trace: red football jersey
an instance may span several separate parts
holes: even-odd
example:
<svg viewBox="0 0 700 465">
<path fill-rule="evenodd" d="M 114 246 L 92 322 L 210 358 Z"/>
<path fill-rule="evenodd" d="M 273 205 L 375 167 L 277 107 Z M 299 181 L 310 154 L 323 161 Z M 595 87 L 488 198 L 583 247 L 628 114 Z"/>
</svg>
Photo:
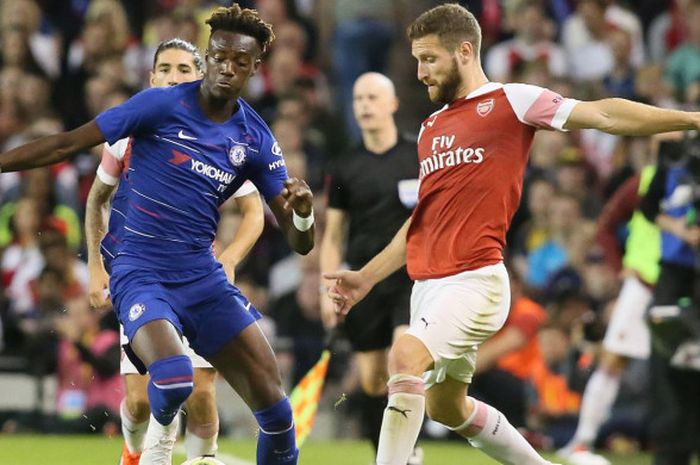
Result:
<svg viewBox="0 0 700 465">
<path fill-rule="evenodd" d="M 407 268 L 413 280 L 443 277 L 501 262 L 507 228 L 520 202 L 523 176 L 534 133 L 539 128 L 562 130 L 577 100 L 563 98 L 552 91 L 532 85 L 487 83 L 464 98 L 453 102 L 433 114 L 422 123 L 418 144 L 420 186 L 418 203 L 413 214 L 407 240 Z"/>
</svg>

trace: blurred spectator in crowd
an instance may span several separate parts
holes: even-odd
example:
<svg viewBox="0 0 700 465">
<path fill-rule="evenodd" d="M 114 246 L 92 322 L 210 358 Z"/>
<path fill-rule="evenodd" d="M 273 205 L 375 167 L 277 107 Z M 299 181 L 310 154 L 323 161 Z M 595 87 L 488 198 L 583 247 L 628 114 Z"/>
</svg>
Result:
<svg viewBox="0 0 700 465">
<path fill-rule="evenodd" d="M 686 40 L 688 34 L 687 23 L 687 15 L 691 4 L 694 0 L 672 0 L 670 8 L 655 18 L 650 24 L 647 36 L 649 55 L 651 62 L 662 65 L 671 53 Z"/>
<path fill-rule="evenodd" d="M 123 394 L 123 381 L 119 374 L 120 345 L 118 332 L 112 328 L 102 327 L 100 323 L 101 313 L 91 309 L 86 294 L 70 295 L 66 302 L 66 313 L 55 320 L 56 333 L 59 337 L 57 355 L 57 371 L 58 381 L 56 407 L 61 432 L 88 433 L 102 430 L 111 423 L 109 431 L 114 432 L 118 421 L 119 407 Z"/>
<path fill-rule="evenodd" d="M 594 184 L 591 179 L 591 175 L 579 150 L 572 148 L 563 151 L 560 155 L 559 163 L 556 172 L 556 177 L 557 185 L 561 193 L 568 195 L 573 198 L 577 199 L 583 217 L 590 219 L 597 217 L 602 207 L 602 204 L 598 194 L 593 188 Z"/>
<path fill-rule="evenodd" d="M 578 0 L 576 9 L 576 13 L 570 17 L 564 25 L 562 33 L 563 43 L 568 56 L 571 76 L 577 80 L 587 81 L 601 79 L 611 71 L 614 65 L 614 57 L 607 40 L 611 27 L 606 18 L 607 0 Z"/>
<path fill-rule="evenodd" d="M 354 117 L 352 103 L 354 82 L 362 73 L 373 71 L 386 74 L 388 59 L 396 32 L 393 20 L 397 12 L 398 2 L 394 0 L 378 0 L 370 2 L 352 2 L 335 0 L 335 14 L 336 26 L 333 47 L 333 57 L 334 78 L 337 85 L 338 100 L 341 106 L 348 132 L 354 140 L 359 140 L 360 132 Z"/>
<path fill-rule="evenodd" d="M 128 74 L 112 78 L 125 80 L 131 85 L 139 85 L 139 75 L 131 75 L 130 71 L 136 69 L 139 58 L 138 50 L 131 38 L 124 9 L 117 0 L 96 0 L 91 2 L 86 17 L 86 22 L 80 37 L 71 44 L 67 58 L 67 68 L 57 85 L 56 99 L 58 107 L 69 128 L 75 127 L 92 116 L 85 105 L 85 99 L 87 92 L 86 85 L 90 78 L 98 73 L 101 62 L 116 56 L 121 56 Z"/>
<path fill-rule="evenodd" d="M 536 289 L 543 290 L 555 273 L 565 267 L 570 260 L 575 233 L 582 218 L 578 199 L 567 194 L 558 193 L 551 200 L 548 215 L 548 227 L 549 239 L 533 250 L 527 259 L 528 267 L 526 279 L 527 284 Z"/>
<path fill-rule="evenodd" d="M 530 181 L 527 187 L 524 206 L 527 210 L 528 219 L 518 227 L 511 242 L 510 250 L 513 257 L 513 272 L 525 277 L 527 271 L 527 258 L 530 253 L 543 245 L 549 238 L 549 220 L 550 204 L 556 191 L 556 185 L 544 177 L 540 177 Z"/>
<path fill-rule="evenodd" d="M 54 79 L 59 76 L 61 54 L 59 48 L 59 37 L 42 27 L 42 13 L 37 4 L 34 0 L 15 0 L 3 2 L 0 12 L 0 30 L 2 30 L 3 52 L 3 66 L 14 65 L 36 74 L 46 75 Z"/>
<path fill-rule="evenodd" d="M 494 45 L 487 54 L 485 66 L 487 74 L 491 80 L 502 82 L 511 82 L 515 74 L 529 63 L 534 62 L 539 62 L 544 64 L 547 71 L 550 75 L 559 77 L 567 74 L 567 62 L 563 49 L 551 40 L 554 34 L 554 28 L 550 21 L 545 17 L 540 2 L 536 0 L 524 0 L 516 6 L 514 13 L 514 37 L 507 41 Z"/>
<path fill-rule="evenodd" d="M 688 31 L 687 38 L 673 53 L 668 59 L 666 66 L 666 78 L 673 88 L 679 101 L 697 104 L 697 100 L 700 95 L 697 90 L 691 94 L 688 91 L 690 87 L 700 81 L 700 1 L 696 0 L 691 0 L 685 15 L 686 26 Z"/>
<path fill-rule="evenodd" d="M 632 66 L 630 58 L 631 46 L 631 39 L 629 34 L 623 30 L 618 29 L 611 31 L 608 35 L 608 43 L 614 59 L 613 66 L 609 73 L 603 78 L 603 84 L 605 92 L 608 96 L 631 99 L 635 98 L 635 71 Z"/>
</svg>

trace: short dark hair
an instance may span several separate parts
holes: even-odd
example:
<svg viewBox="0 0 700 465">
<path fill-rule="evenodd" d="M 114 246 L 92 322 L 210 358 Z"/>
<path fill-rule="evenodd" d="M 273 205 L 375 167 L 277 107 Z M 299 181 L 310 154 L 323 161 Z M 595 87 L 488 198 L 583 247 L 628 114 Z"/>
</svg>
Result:
<svg viewBox="0 0 700 465">
<path fill-rule="evenodd" d="M 158 58 L 163 51 L 170 49 L 176 49 L 185 51 L 191 53 L 193 56 L 193 60 L 196 68 L 200 73 L 204 71 L 204 63 L 199 49 L 193 44 L 185 40 L 178 38 L 173 38 L 161 42 L 158 46 L 154 54 L 153 67 L 155 69 Z"/>
<path fill-rule="evenodd" d="M 243 9 L 235 3 L 230 7 L 220 7 L 215 10 L 206 22 L 210 26 L 212 34 L 218 30 L 223 30 L 248 35 L 256 39 L 264 52 L 275 38 L 272 25 L 262 20 L 256 10 L 247 8 Z"/>
<path fill-rule="evenodd" d="M 437 35 L 441 42 L 448 50 L 453 51 L 464 41 L 470 42 L 474 47 L 476 56 L 479 56 L 481 44 L 481 28 L 475 16 L 467 9 L 456 3 L 448 3 L 433 8 L 423 13 L 408 27 L 407 32 L 408 38 L 412 41 L 433 34 Z"/>
</svg>

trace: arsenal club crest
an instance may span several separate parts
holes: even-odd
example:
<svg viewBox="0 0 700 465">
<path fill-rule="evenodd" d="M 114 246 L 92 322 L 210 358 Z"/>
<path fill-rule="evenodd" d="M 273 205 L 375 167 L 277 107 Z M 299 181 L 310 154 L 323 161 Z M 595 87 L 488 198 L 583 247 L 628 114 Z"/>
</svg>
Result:
<svg viewBox="0 0 700 465">
<path fill-rule="evenodd" d="M 479 116 L 484 117 L 490 113 L 493 109 L 495 102 L 493 98 L 481 101 L 477 105 L 476 110 Z"/>
<path fill-rule="evenodd" d="M 232 165 L 236 167 L 240 166 L 245 162 L 246 156 L 246 151 L 245 146 L 236 144 L 237 145 L 233 145 L 229 152 L 229 159 Z"/>
</svg>

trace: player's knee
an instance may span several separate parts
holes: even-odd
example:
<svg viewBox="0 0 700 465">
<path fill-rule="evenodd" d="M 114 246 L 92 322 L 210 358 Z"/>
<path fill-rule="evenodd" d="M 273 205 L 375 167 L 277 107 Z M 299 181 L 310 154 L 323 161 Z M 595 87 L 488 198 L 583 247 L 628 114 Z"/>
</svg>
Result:
<svg viewBox="0 0 700 465">
<path fill-rule="evenodd" d="M 192 394 L 187 399 L 186 403 L 188 418 L 188 422 L 199 424 L 213 423 L 217 417 L 215 391 L 213 387 L 208 385 L 200 386 L 200 384 L 195 384 Z"/>
<path fill-rule="evenodd" d="M 138 389 L 129 389 L 127 391 L 125 400 L 127 409 L 132 418 L 137 422 L 142 422 L 147 420 L 150 412 L 150 407 L 146 390 Z"/>
<path fill-rule="evenodd" d="M 426 399 L 426 413 L 431 419 L 448 427 L 452 428 L 462 424 L 469 418 L 475 406 L 474 402 L 468 400 L 466 389 L 463 383 L 457 382 L 448 377 L 446 380 L 433 386 L 428 392 Z"/>
<path fill-rule="evenodd" d="M 432 362 L 430 355 L 420 341 L 413 337 L 406 336 L 402 336 L 392 347 L 389 354 L 388 366 L 390 375 L 402 374 L 416 376 L 421 376 L 426 370 Z"/>
<path fill-rule="evenodd" d="M 151 377 L 148 388 L 149 399 L 152 413 L 158 422 L 164 425 L 170 424 L 184 401 L 189 397 L 193 389 L 193 368 L 190 358 L 184 355 L 179 355 L 159 360 L 148 366 Z"/>
<path fill-rule="evenodd" d="M 370 396 L 375 397 L 386 395 L 387 392 L 386 377 L 380 377 L 375 378 L 371 379 L 363 379 L 361 383 L 362 389 L 364 393 Z"/>
</svg>

